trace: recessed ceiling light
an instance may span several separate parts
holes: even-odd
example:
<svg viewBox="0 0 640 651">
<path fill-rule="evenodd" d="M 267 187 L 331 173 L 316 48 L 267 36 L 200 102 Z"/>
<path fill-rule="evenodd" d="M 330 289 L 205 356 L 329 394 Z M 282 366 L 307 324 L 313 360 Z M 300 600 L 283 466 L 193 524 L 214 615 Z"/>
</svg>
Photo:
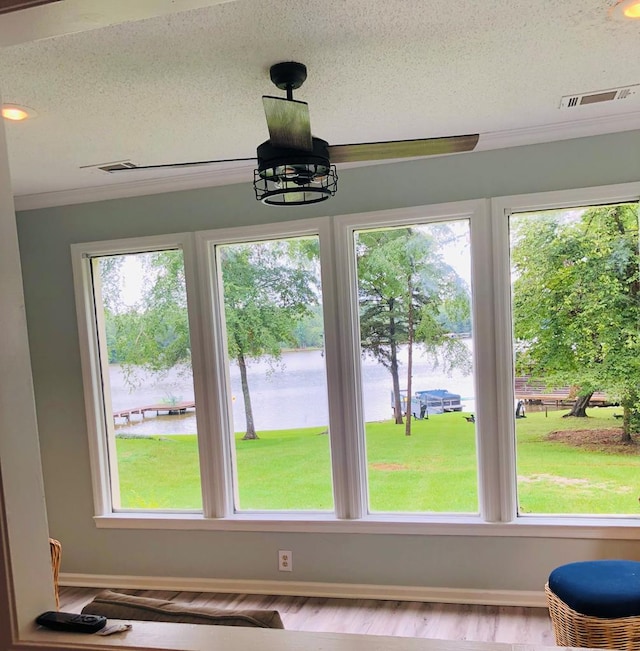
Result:
<svg viewBox="0 0 640 651">
<path fill-rule="evenodd" d="M 8 120 L 15 121 L 23 121 L 36 116 L 36 112 L 34 110 L 27 107 L 14 104 L 3 104 L 1 111 L 2 117 Z"/>
<path fill-rule="evenodd" d="M 619 0 L 615 6 L 611 10 L 612 17 L 623 20 L 628 19 L 640 19 L 640 0 Z"/>
</svg>

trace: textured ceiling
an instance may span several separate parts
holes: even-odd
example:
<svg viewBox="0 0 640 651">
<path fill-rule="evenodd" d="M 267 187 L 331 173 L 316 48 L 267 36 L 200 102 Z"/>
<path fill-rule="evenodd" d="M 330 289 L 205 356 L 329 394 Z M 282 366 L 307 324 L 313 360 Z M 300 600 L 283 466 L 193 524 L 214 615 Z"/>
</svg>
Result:
<svg viewBox="0 0 640 651">
<path fill-rule="evenodd" d="M 626 115 L 640 127 L 640 93 L 633 98 L 560 111 L 560 96 L 640 83 L 640 21 L 619 21 L 608 15 L 616 0 L 384 0 L 239 0 L 183 11 L 177 0 L 171 13 L 5 47 L 0 58 L 0 90 L 5 101 L 35 108 L 39 117 L 24 123 L 6 123 L 12 174 L 16 196 L 128 182 L 130 174 L 113 175 L 80 167 L 126 159 L 142 165 L 195 160 L 255 156 L 255 146 L 268 138 L 260 95 L 280 93 L 269 82 L 268 67 L 277 61 L 296 60 L 306 64 L 310 75 L 295 97 L 310 103 L 313 132 L 333 144 L 475 133 L 485 134 Z M 598 131 L 607 132 L 607 121 L 599 121 Z"/>
</svg>

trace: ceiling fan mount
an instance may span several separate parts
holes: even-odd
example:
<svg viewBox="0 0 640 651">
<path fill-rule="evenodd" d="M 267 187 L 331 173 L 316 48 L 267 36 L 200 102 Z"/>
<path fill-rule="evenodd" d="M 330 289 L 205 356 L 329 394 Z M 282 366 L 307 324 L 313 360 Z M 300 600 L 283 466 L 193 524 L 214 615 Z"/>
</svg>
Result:
<svg viewBox="0 0 640 651">
<path fill-rule="evenodd" d="M 257 159 L 258 165 L 254 172 L 254 187 L 256 198 L 264 203 L 274 205 L 300 205 L 323 201 L 336 194 L 337 182 L 336 163 L 350 163 L 364 161 L 414 158 L 472 151 L 478 142 L 479 134 L 417 139 L 331 145 L 319 138 L 312 136 L 308 103 L 293 99 L 293 91 L 301 87 L 307 77 L 306 66 L 298 62 L 288 61 L 271 65 L 270 78 L 276 87 L 286 92 L 286 96 L 263 96 L 263 104 L 270 138 L 258 147 L 256 158 L 214 160 L 133 167 L 117 171 L 130 172 L 134 169 L 169 168 L 210 165 L 216 163 L 230 163 Z"/>
<path fill-rule="evenodd" d="M 289 92 L 297 89 L 302 86 L 307 77 L 307 69 L 305 65 L 297 62 L 281 62 L 271 66 L 270 71 L 270 78 L 274 85 L 280 89 Z"/>
</svg>

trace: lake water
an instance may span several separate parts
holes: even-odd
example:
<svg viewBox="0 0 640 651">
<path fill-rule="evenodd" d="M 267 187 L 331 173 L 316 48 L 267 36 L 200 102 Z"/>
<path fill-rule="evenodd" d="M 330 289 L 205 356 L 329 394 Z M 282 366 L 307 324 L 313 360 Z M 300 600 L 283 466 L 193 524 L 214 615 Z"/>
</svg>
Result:
<svg viewBox="0 0 640 651">
<path fill-rule="evenodd" d="M 328 422 L 325 358 L 319 350 L 285 352 L 277 367 L 271 368 L 266 361 L 254 361 L 249 368 L 249 381 L 256 430 L 261 430 L 316 426 L 326 426 Z M 171 398 L 181 401 L 194 400 L 192 381 L 174 372 L 161 379 L 146 374 L 141 387 L 131 394 L 119 366 L 110 366 L 113 411 L 152 404 L 165 403 Z M 473 411 L 475 407 L 473 378 L 456 371 L 449 376 L 433 366 L 432 360 L 414 350 L 413 390 L 444 389 L 461 395 L 464 411 Z M 386 369 L 371 359 L 362 359 L 364 409 L 366 422 L 385 420 L 392 417 L 391 400 L 391 375 Z M 141 434 L 196 433 L 196 417 L 193 410 L 183 415 L 175 416 L 149 414 L 144 419 L 134 416 L 130 424 L 118 421 L 117 431 Z M 235 431 L 245 431 L 245 418 L 239 370 L 236 364 L 230 366 L 231 389 L 233 397 L 233 418 Z M 401 387 L 406 384 L 406 366 L 401 366 Z"/>
</svg>

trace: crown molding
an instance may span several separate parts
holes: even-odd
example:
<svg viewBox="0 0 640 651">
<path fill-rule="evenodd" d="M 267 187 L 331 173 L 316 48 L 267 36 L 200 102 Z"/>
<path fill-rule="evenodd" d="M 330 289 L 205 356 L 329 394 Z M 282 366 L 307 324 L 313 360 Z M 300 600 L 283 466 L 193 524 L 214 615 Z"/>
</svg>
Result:
<svg viewBox="0 0 640 651">
<path fill-rule="evenodd" d="M 193 172 L 161 178 L 138 180 L 99 186 L 18 196 L 14 197 L 16 211 L 37 209 L 67 205 L 96 202 L 108 200 L 212 187 L 242 183 L 250 183 L 253 179 L 253 170 L 256 163 L 250 163 L 250 167 L 239 167 L 232 169 L 217 169 L 213 171 L 200 168 Z M 123 176 L 129 172 L 122 172 Z"/>
<path fill-rule="evenodd" d="M 87 31 L 121 23 L 147 19 L 169 14 L 230 2 L 235 0 L 182 0 L 178 3 L 173 0 L 120 0 L 63 0 L 7 0 L 1 3 L 3 11 L 0 15 L 0 47 L 7 47 L 38 40 Z M 4 6 L 13 11 L 5 14 Z"/>
<path fill-rule="evenodd" d="M 486 133 L 482 135 L 475 151 L 480 151 L 513 147 L 608 134 L 640 129 L 640 111 L 616 115 L 602 116 L 552 124 Z"/>
<path fill-rule="evenodd" d="M 16 211 L 22 211 L 140 196 L 252 182 L 254 162 L 229 169 L 200 168 L 189 173 L 99 186 L 18 196 L 14 197 Z M 640 129 L 640 111 L 612 116 L 605 116 L 539 126 L 485 133 L 481 135 L 478 145 L 469 155 L 478 152 L 622 132 Z M 344 169 L 397 162 L 385 160 L 338 165 L 339 169 Z"/>
</svg>

